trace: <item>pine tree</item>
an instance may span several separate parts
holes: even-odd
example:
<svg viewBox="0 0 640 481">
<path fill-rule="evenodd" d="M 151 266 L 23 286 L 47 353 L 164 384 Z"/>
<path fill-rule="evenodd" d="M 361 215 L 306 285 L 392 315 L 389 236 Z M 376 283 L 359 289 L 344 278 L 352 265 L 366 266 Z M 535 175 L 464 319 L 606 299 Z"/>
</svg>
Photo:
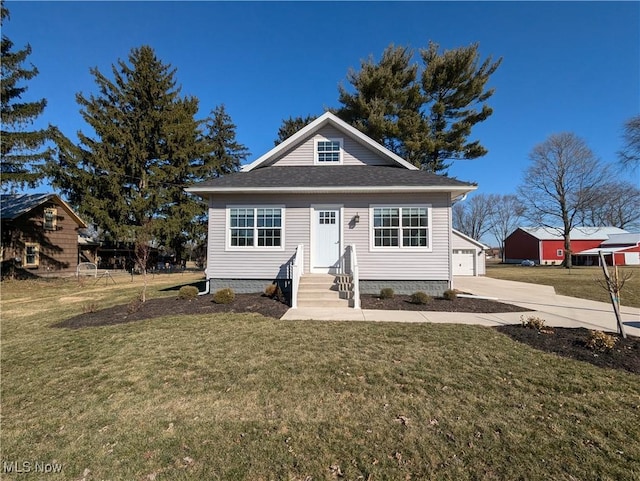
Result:
<svg viewBox="0 0 640 481">
<path fill-rule="evenodd" d="M 350 70 L 347 78 L 355 92 L 351 93 L 343 86 L 339 85 L 339 100 L 342 105 L 336 115 L 357 128 L 373 139 L 393 151 L 400 154 L 403 149 L 402 141 L 406 131 L 401 130 L 401 126 L 406 126 L 415 122 L 420 105 L 420 97 L 419 86 L 416 82 L 417 66 L 411 64 L 413 53 L 409 48 L 391 45 L 385 49 L 378 64 L 370 57 L 361 63 L 361 71 Z"/>
<path fill-rule="evenodd" d="M 478 44 L 446 51 L 440 54 L 438 45 L 430 41 L 428 48 L 420 51 L 425 68 L 422 73 L 421 84 L 425 105 L 428 110 L 429 132 L 420 164 L 435 172 L 447 169 L 446 159 L 473 159 L 485 155 L 488 151 L 477 141 L 468 141 L 473 126 L 479 122 L 486 120 L 494 111 L 484 102 L 493 95 L 494 89 L 485 90 L 486 83 L 501 63 L 501 59 L 495 62 L 489 57 L 479 65 Z"/>
<path fill-rule="evenodd" d="M 250 154 L 247 148 L 236 140 L 236 126 L 227 112 L 223 104 L 215 108 L 204 122 L 204 132 L 201 137 L 203 153 L 199 159 L 192 164 L 190 182 L 194 183 L 217 177 L 237 171 L 242 163 Z M 193 245 L 196 246 L 205 241 L 207 229 L 207 218 L 206 211 L 198 200 L 192 197 L 192 202 L 182 204 L 181 208 L 190 210 L 193 219 L 185 231 Z"/>
<path fill-rule="evenodd" d="M 303 128 L 310 123 L 317 119 L 317 116 L 308 115 L 305 117 L 289 117 L 288 119 L 284 119 L 282 124 L 278 131 L 278 138 L 274 141 L 274 145 L 277 146 Z"/>
<path fill-rule="evenodd" d="M 343 106 L 337 111 L 339 116 L 391 150 L 415 165 L 433 172 L 445 172 L 448 167 L 445 160 L 458 159 L 472 159 L 486 154 L 486 149 L 477 141 L 468 141 L 473 125 L 491 116 L 492 110 L 485 102 L 493 94 L 493 90 L 485 90 L 486 83 L 502 61 L 492 62 L 490 57 L 479 66 L 478 44 L 439 53 L 438 44 L 430 43 L 427 49 L 420 50 L 423 67 L 411 62 L 414 52 L 409 48 L 391 45 L 386 48 L 378 64 L 371 58 L 362 62 L 360 71 L 351 70 L 347 75 L 353 90 L 352 94 L 344 86 L 339 86 L 339 100 Z"/>
<path fill-rule="evenodd" d="M 60 161 L 49 168 L 54 183 L 83 214 L 107 232 L 113 240 L 134 242 L 142 229 L 153 238 L 155 243 L 180 252 L 193 219 L 202 208 L 196 198 L 184 192 L 184 187 L 194 181 L 216 176 L 220 172 L 207 142 L 203 141 L 199 128 L 201 123 L 195 119 L 198 109 L 198 100 L 193 97 L 181 97 L 180 88 L 176 87 L 175 70 L 158 59 L 151 47 L 144 46 L 131 50 L 127 62 L 120 60 L 112 68 L 112 80 L 95 69 L 90 69 L 98 88 L 98 94 L 87 97 L 79 93 L 76 97 L 83 117 L 94 133 L 93 137 L 79 131 L 79 146 L 67 142 L 61 146 Z"/>
<path fill-rule="evenodd" d="M 24 83 L 39 74 L 37 69 L 34 65 L 23 66 L 32 50 L 29 44 L 21 50 L 14 50 L 14 43 L 3 33 L 1 41 L 1 112 L 2 128 L 0 134 L 0 147 L 1 161 L 0 166 L 1 178 L 0 183 L 3 190 L 13 190 L 17 188 L 34 187 L 41 181 L 44 176 L 40 169 L 43 163 L 51 159 L 55 149 L 46 146 L 47 142 L 53 138 L 55 129 L 51 126 L 45 129 L 29 130 L 28 126 L 43 113 L 47 103 L 45 99 L 28 102 L 22 99 L 28 88 Z M 9 12 L 3 0 L 0 6 L 0 25 L 4 28 L 5 21 L 9 18 Z"/>
</svg>

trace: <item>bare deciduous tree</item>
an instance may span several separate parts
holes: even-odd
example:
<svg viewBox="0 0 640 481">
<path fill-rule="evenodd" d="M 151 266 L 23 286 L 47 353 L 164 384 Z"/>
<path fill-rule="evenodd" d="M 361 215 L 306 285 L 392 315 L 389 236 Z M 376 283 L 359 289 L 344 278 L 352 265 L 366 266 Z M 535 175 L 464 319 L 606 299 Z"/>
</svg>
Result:
<svg viewBox="0 0 640 481">
<path fill-rule="evenodd" d="M 618 152 L 619 159 L 622 165 L 636 170 L 640 164 L 640 115 L 637 115 L 625 122 L 623 136 L 624 145 L 622 150 Z"/>
<path fill-rule="evenodd" d="M 491 212 L 489 222 L 489 230 L 495 237 L 500 246 L 501 258 L 503 262 L 505 261 L 504 252 L 504 243 L 507 236 L 517 228 L 523 217 L 524 211 L 524 207 L 516 195 L 510 194 L 500 196 L 496 196 L 496 200 Z"/>
<path fill-rule="evenodd" d="M 594 198 L 607 179 L 607 170 L 583 140 L 572 133 L 561 133 L 552 135 L 542 143 L 534 147 L 530 155 L 531 164 L 525 172 L 524 183 L 518 187 L 519 196 L 525 207 L 525 216 L 534 224 L 559 230 L 564 239 L 565 257 L 563 263 L 564 267 L 571 268 L 571 243 L 570 230 L 577 225 L 580 213 L 594 203 Z"/>
<path fill-rule="evenodd" d="M 630 182 L 624 181 L 612 181 L 606 183 L 594 193 L 594 200 L 592 205 L 586 207 L 584 211 L 579 213 L 579 220 L 582 225 L 591 226 L 612 226 L 624 229 L 632 230 L 638 227 L 640 223 L 640 188 Z"/>
<path fill-rule="evenodd" d="M 473 239 L 480 240 L 484 235 L 488 233 L 491 227 L 490 218 L 492 211 L 500 196 L 495 194 L 477 194 L 467 200 L 458 202 L 452 207 L 452 217 L 453 227 Z"/>
</svg>

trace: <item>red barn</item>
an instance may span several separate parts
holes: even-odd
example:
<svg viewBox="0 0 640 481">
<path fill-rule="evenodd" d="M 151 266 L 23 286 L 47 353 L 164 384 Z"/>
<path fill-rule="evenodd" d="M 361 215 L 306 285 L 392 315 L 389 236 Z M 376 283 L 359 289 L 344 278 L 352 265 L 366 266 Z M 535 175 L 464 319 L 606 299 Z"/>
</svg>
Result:
<svg viewBox="0 0 640 481">
<path fill-rule="evenodd" d="M 519 227 L 505 239 L 505 258 L 507 263 L 519 263 L 523 260 L 531 260 L 538 264 L 547 265 L 562 264 L 565 255 L 562 228 L 530 227 Z M 582 251 L 597 248 L 615 234 L 629 234 L 625 230 L 614 227 L 575 227 L 570 233 L 572 252 L 574 256 Z"/>
<path fill-rule="evenodd" d="M 640 233 L 626 233 L 622 234 L 611 234 L 608 239 L 600 244 L 597 248 L 589 249 L 576 254 L 578 265 L 599 265 L 599 253 L 604 252 L 607 263 L 618 265 L 640 265 Z"/>
</svg>

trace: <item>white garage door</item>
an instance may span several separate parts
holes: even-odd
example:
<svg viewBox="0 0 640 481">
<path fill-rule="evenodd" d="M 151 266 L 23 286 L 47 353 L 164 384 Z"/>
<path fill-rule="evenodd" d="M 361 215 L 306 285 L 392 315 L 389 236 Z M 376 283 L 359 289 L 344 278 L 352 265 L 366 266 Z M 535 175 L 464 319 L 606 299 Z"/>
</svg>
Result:
<svg viewBox="0 0 640 481">
<path fill-rule="evenodd" d="M 472 250 L 463 250 L 457 249 L 453 250 L 452 259 L 453 264 L 452 269 L 453 275 L 458 276 L 471 276 L 475 275 L 474 268 L 474 260 L 475 252 Z"/>
</svg>

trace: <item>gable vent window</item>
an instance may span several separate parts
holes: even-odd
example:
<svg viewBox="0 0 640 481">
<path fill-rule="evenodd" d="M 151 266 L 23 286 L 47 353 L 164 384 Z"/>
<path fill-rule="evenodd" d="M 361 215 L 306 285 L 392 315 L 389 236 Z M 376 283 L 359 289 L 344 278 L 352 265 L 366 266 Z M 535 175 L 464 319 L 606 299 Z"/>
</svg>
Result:
<svg viewBox="0 0 640 481">
<path fill-rule="evenodd" d="M 53 208 L 48 208 L 44 210 L 44 219 L 43 228 L 46 230 L 56 230 L 57 213 L 57 209 Z"/>
<path fill-rule="evenodd" d="M 316 140 L 316 164 L 334 164 L 341 163 L 342 159 L 342 139 L 330 139 L 326 140 Z"/>
</svg>

